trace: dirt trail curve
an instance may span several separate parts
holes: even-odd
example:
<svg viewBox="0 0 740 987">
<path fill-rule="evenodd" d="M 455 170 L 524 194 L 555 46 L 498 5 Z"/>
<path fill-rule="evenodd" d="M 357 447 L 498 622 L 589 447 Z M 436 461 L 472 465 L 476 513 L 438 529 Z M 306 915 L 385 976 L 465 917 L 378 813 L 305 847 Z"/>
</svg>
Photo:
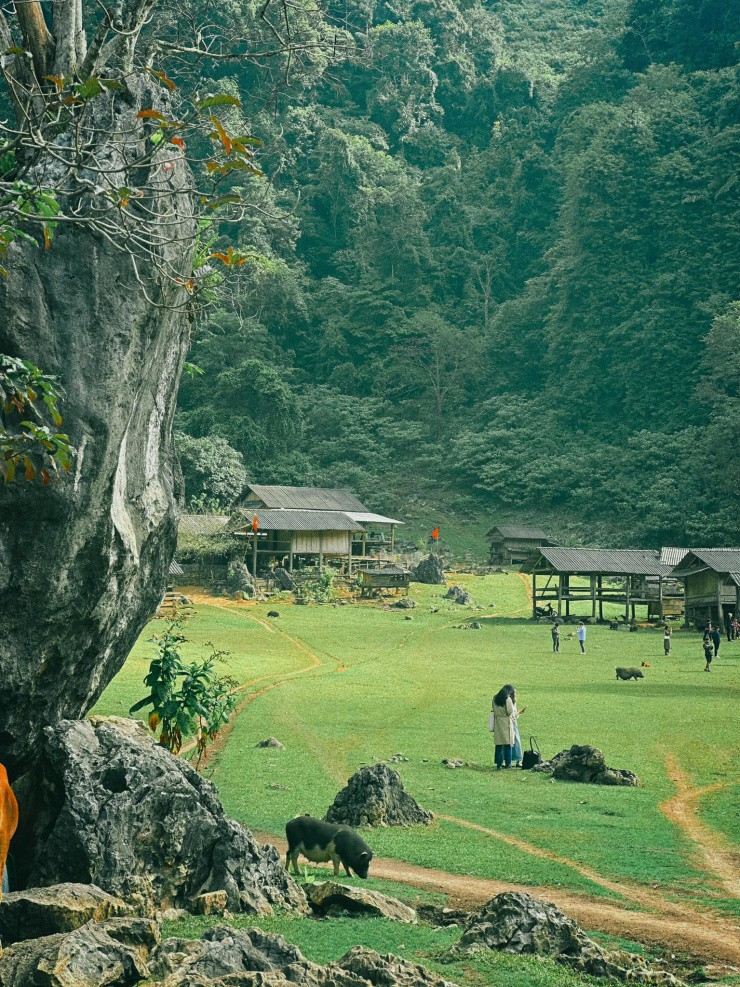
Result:
<svg viewBox="0 0 740 987">
<path fill-rule="evenodd" d="M 372 877 L 403 883 L 423 890 L 445 894 L 452 905 L 468 909 L 478 908 L 497 894 L 506 891 L 524 891 L 555 905 L 588 930 L 596 930 L 681 954 L 688 952 L 702 961 L 740 963 L 740 928 L 732 923 L 716 916 L 697 922 L 700 913 L 692 913 L 692 917 L 679 919 L 671 915 L 631 911 L 609 903 L 573 893 L 542 887 L 532 888 L 499 881 L 450 873 L 385 858 L 375 858 L 372 863 Z M 285 840 L 266 833 L 254 833 L 257 839 L 275 846 L 284 855 L 286 848 Z"/>
<path fill-rule="evenodd" d="M 723 836 L 709 828 L 699 817 L 696 805 L 702 796 L 726 787 L 728 783 L 719 783 L 702 787 L 693 786 L 675 757 L 669 753 L 666 758 L 667 777 L 676 785 L 676 794 L 661 804 L 660 809 L 685 835 L 695 843 L 704 869 L 714 876 L 721 887 L 732 897 L 740 897 L 740 854 L 732 850 Z"/>
</svg>

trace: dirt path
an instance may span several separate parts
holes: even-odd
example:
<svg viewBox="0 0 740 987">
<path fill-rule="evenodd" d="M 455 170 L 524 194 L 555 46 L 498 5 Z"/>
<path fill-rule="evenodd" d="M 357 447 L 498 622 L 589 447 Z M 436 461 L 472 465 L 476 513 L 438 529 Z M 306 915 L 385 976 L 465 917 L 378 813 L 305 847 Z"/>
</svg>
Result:
<svg viewBox="0 0 740 987">
<path fill-rule="evenodd" d="M 732 850 L 723 836 L 709 828 L 699 817 L 696 804 L 703 795 L 726 788 L 728 783 L 719 783 L 702 787 L 693 786 L 675 757 L 669 753 L 666 758 L 667 777 L 676 785 L 676 794 L 660 805 L 661 811 L 690 839 L 695 843 L 704 869 L 715 878 L 724 891 L 732 897 L 740 897 L 740 854 Z"/>
<path fill-rule="evenodd" d="M 630 911 L 619 906 L 582 895 L 549 888 L 522 886 L 500 881 L 450 873 L 386 858 L 373 858 L 372 877 L 406 884 L 423 890 L 442 893 L 447 896 L 451 905 L 471 910 L 479 907 L 497 894 L 506 891 L 524 891 L 555 905 L 588 930 L 596 930 L 635 941 L 663 950 L 667 949 L 681 955 L 689 953 L 702 961 L 740 963 L 740 927 L 721 917 L 691 911 L 691 917 L 680 919 L 672 915 Z M 257 839 L 275 846 L 283 855 L 287 847 L 284 840 L 267 833 L 254 833 Z"/>
</svg>

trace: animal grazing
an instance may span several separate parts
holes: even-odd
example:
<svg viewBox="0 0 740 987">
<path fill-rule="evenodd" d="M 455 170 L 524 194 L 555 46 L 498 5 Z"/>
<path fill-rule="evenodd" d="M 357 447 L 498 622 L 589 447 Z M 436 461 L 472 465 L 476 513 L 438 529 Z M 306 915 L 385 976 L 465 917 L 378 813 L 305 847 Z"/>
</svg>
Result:
<svg viewBox="0 0 740 987">
<path fill-rule="evenodd" d="M 652 666 L 644 661 L 641 662 L 641 667 L 646 667 L 644 668 L 651 667 Z"/>
<path fill-rule="evenodd" d="M 575 637 L 575 632 L 571 632 L 566 635 L 566 640 L 569 641 L 574 639 Z"/>
<path fill-rule="evenodd" d="M 644 678 L 644 674 L 638 668 L 630 667 L 616 667 L 616 680 L 625 680 Z"/>
<path fill-rule="evenodd" d="M 344 866 L 347 875 L 351 877 L 351 870 L 362 879 L 367 879 L 369 866 L 373 855 L 371 850 L 358 833 L 348 826 L 329 823 L 306 814 L 292 819 L 286 825 L 286 835 L 288 842 L 285 866 L 288 871 L 292 862 L 294 874 L 299 874 L 297 863 L 300 853 L 312 862 L 324 862 L 332 860 L 335 878 L 339 875 L 340 863 Z"/>
<path fill-rule="evenodd" d="M 10 842 L 16 830 L 18 822 L 18 807 L 16 799 L 9 782 L 5 767 L 0 763 L 0 888 L 5 884 L 5 870 Z M 0 890 L 0 899 L 3 892 Z"/>
</svg>

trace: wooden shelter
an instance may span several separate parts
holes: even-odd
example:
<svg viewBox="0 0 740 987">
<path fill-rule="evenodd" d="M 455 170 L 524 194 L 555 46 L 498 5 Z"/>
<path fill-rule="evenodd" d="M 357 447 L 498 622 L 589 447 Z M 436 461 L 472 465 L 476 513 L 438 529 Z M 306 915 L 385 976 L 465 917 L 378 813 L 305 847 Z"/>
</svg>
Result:
<svg viewBox="0 0 740 987">
<path fill-rule="evenodd" d="M 740 548 L 719 549 L 690 549 L 672 571 L 672 575 L 683 582 L 685 589 L 685 612 L 687 621 L 692 620 L 701 623 L 711 619 L 717 619 L 721 628 L 726 613 L 731 612 L 737 615 L 740 611 Z"/>
<path fill-rule="evenodd" d="M 342 488 L 328 488 L 249 484 L 240 507 L 247 512 L 252 510 L 260 519 L 266 510 L 293 510 L 318 513 L 339 512 L 354 523 L 351 554 L 363 558 L 374 552 L 379 553 L 386 551 L 392 554 L 395 550 L 395 528 L 405 522 L 369 510 L 352 492 Z"/>
<path fill-rule="evenodd" d="M 569 616 L 574 605 L 585 603 L 590 606 L 592 616 L 603 620 L 603 606 L 605 602 L 619 604 L 625 606 L 625 619 L 634 618 L 636 605 L 652 605 L 661 619 L 664 615 L 666 599 L 673 599 L 677 594 L 667 592 L 664 582 L 672 571 L 670 566 L 661 563 L 657 553 L 651 550 L 591 549 L 579 549 L 563 547 L 542 547 L 531 555 L 522 566 L 522 572 L 532 573 L 532 592 L 533 616 L 543 603 L 557 603 L 557 616 Z M 575 611 L 582 617 L 583 612 Z"/>
<path fill-rule="evenodd" d="M 411 575 L 410 570 L 394 565 L 381 565 L 376 567 L 362 566 L 358 568 L 361 586 L 361 596 L 372 596 L 378 594 L 384 589 L 389 589 L 397 591 L 403 591 L 408 595 Z"/>
<path fill-rule="evenodd" d="M 539 528 L 516 526 L 502 525 L 491 528 L 487 535 L 490 541 L 490 561 L 492 565 L 520 565 L 533 551 L 542 546 L 549 546 L 555 544 L 546 533 Z"/>
<path fill-rule="evenodd" d="M 328 557 L 346 560 L 349 574 L 352 566 L 352 534 L 364 530 L 344 512 L 323 510 L 266 509 L 258 511 L 241 507 L 230 520 L 227 527 L 235 535 L 246 539 L 245 553 L 253 575 L 256 576 L 274 563 L 285 566 L 291 572 L 297 563 L 315 562 L 321 568 Z"/>
</svg>

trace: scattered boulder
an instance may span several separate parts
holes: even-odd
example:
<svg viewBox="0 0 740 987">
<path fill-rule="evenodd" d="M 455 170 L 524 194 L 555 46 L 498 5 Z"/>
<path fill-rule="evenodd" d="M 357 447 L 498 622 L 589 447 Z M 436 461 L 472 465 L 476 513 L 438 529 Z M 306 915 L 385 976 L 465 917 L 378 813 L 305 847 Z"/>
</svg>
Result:
<svg viewBox="0 0 740 987">
<path fill-rule="evenodd" d="M 281 750 L 285 750 L 285 745 L 275 738 L 271 736 L 271 737 L 259 742 L 255 746 L 258 748 L 269 748 Z"/>
<path fill-rule="evenodd" d="M 458 586 L 451 586 L 443 598 L 451 600 L 455 603 L 461 605 L 472 605 L 472 598 L 469 593 Z"/>
<path fill-rule="evenodd" d="M 321 915 L 334 915 L 347 912 L 385 918 L 408 924 L 415 924 L 418 920 L 416 912 L 411 908 L 397 899 L 379 892 L 340 884 L 333 881 L 329 881 L 305 887 L 309 904 L 314 911 Z"/>
<path fill-rule="evenodd" d="M 431 554 L 417 563 L 411 570 L 411 579 L 422 584 L 444 585 L 446 581 L 443 563 L 441 557 L 434 553 Z"/>
<path fill-rule="evenodd" d="M 291 573 L 286 568 L 279 566 L 273 570 L 272 575 L 275 580 L 283 590 L 292 591 L 295 587 L 295 582 Z"/>
<path fill-rule="evenodd" d="M 326 821 L 353 826 L 398 826 L 429 825 L 433 820 L 433 815 L 421 807 L 404 789 L 400 774 L 383 762 L 361 768 L 348 781 L 347 787 L 340 791 L 325 815 Z"/>
<path fill-rule="evenodd" d="M 355 946 L 334 964 L 334 967 L 363 978 L 361 982 L 380 987 L 431 987 L 455 987 L 455 985 L 417 964 L 389 954 L 382 956 L 374 951 L 362 946 Z"/>
<path fill-rule="evenodd" d="M 640 782 L 635 774 L 627 770 L 611 768 L 606 765 L 601 750 L 589 745 L 574 745 L 568 750 L 561 751 L 551 763 L 553 778 L 561 780 L 613 786 L 639 786 Z"/>
<path fill-rule="evenodd" d="M 455 769 L 456 768 L 460 768 L 464 766 L 464 762 L 458 759 L 454 759 L 444 758 L 440 763 L 447 768 Z"/>
<path fill-rule="evenodd" d="M 193 898 L 205 892 L 224 890 L 232 911 L 269 912 L 274 904 L 287 909 L 305 907 L 301 891 L 284 870 L 277 849 L 259 845 L 250 832 L 226 817 L 214 785 L 197 773 L 191 765 L 156 744 L 140 721 L 95 716 L 89 720 L 67 720 L 46 729 L 42 764 L 45 790 L 52 792 L 54 801 L 46 816 L 40 817 L 26 885 L 40 886 L 79 881 L 90 882 L 150 913 L 172 907 L 188 907 Z"/>
<path fill-rule="evenodd" d="M 95 885 L 67 883 L 43 888 L 33 888 L 23 891 L 5 893 L 0 901 L 0 939 L 5 944 L 73 931 L 92 920 L 99 922 L 109 918 L 130 915 L 132 910 L 124 901 L 105 892 Z"/>
<path fill-rule="evenodd" d="M 390 763 L 407 763 L 411 760 L 402 753 L 398 752 L 389 759 Z"/>
<path fill-rule="evenodd" d="M 473 621 L 469 623 L 464 625 L 463 624 L 464 629 L 483 629 L 483 624 L 479 621 Z"/>
<path fill-rule="evenodd" d="M 227 569 L 226 580 L 223 588 L 229 593 L 235 594 L 240 593 L 244 594 L 249 597 L 255 594 L 256 587 L 254 578 L 245 563 L 239 560 L 232 560 L 228 565 Z"/>
<path fill-rule="evenodd" d="M 473 915 L 465 927 L 459 943 L 451 950 L 452 955 L 470 955 L 488 950 L 501 950 L 512 953 L 548 956 L 583 974 L 626 981 L 639 980 L 671 987 L 682 983 L 667 971 L 651 969 L 641 957 L 625 952 L 607 952 L 590 939 L 577 924 L 553 905 L 533 898 L 526 893 L 506 892 L 496 896 L 483 906 L 479 913 Z"/>
<path fill-rule="evenodd" d="M 392 608 L 399 609 L 412 609 L 416 608 L 417 604 L 413 598 L 407 596 L 399 599 L 392 604 Z"/>
<path fill-rule="evenodd" d="M 149 952 L 158 942 L 160 937 L 157 925 L 152 920 L 137 918 L 113 918 L 100 923 L 90 922 L 73 931 L 18 942 L 5 949 L 0 956 L 0 987 L 82 987 L 133 987 L 149 976 L 147 960 Z"/>
<path fill-rule="evenodd" d="M 227 896 L 225 891 L 221 890 L 204 893 L 193 898 L 192 907 L 193 913 L 199 915 L 222 915 L 227 908 Z"/>
</svg>

